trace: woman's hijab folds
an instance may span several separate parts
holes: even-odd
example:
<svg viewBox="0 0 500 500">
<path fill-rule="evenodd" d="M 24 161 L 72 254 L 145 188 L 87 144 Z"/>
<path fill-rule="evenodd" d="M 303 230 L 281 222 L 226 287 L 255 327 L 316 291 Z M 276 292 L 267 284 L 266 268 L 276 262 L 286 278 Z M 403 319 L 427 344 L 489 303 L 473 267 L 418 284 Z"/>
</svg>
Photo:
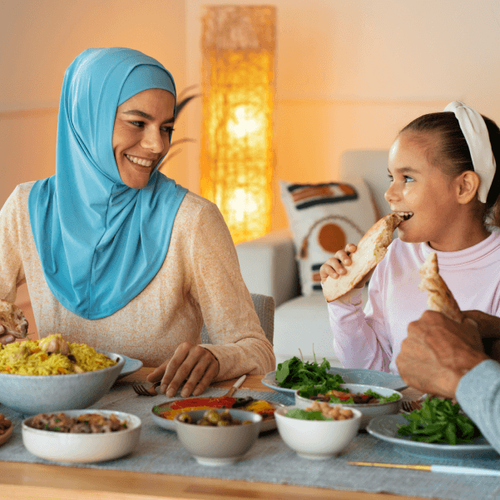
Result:
<svg viewBox="0 0 500 500">
<path fill-rule="evenodd" d="M 54 295 L 69 311 L 88 319 L 96 319 L 108 316 L 125 306 L 144 289 L 156 274 L 166 258 L 175 216 L 187 190 L 156 170 L 152 173 L 147 186 L 142 189 L 129 188 L 121 180 L 115 160 L 112 145 L 113 130 L 117 106 L 137 93 L 150 88 L 162 88 L 176 96 L 175 84 L 171 75 L 159 62 L 137 51 L 124 48 L 89 49 L 80 54 L 66 70 L 61 96 L 58 121 L 56 167 L 56 174 L 33 185 L 29 198 L 29 212 L 33 235 L 47 284 Z"/>
</svg>

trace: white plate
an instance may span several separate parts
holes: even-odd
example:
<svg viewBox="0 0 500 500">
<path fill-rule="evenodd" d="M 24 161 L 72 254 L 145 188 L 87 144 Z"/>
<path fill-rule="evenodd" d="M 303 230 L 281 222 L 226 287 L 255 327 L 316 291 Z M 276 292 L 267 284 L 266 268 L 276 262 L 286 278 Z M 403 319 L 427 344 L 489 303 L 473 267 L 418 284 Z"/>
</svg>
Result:
<svg viewBox="0 0 500 500">
<path fill-rule="evenodd" d="M 400 391 L 408 387 L 399 376 L 392 374 L 375 370 L 363 369 L 329 368 L 328 373 L 334 374 L 339 374 L 343 379 L 345 383 L 355 384 L 372 385 L 391 389 L 396 391 Z M 293 397 L 296 389 L 281 388 L 275 378 L 275 370 L 265 375 L 261 382 L 266 386 L 278 392 L 281 392 Z"/>
<path fill-rule="evenodd" d="M 459 444 L 455 445 L 428 443 L 413 441 L 408 437 L 397 434 L 398 427 L 409 423 L 402 415 L 388 415 L 374 418 L 370 422 L 367 427 L 367 431 L 373 436 L 384 441 L 391 443 L 400 450 L 413 455 L 436 458 L 458 459 L 485 458 L 498 458 L 498 455 L 492 446 L 482 437 L 475 440 L 470 444 Z"/>
<path fill-rule="evenodd" d="M 171 431 L 175 431 L 175 425 L 173 420 L 169 420 L 161 417 L 155 414 L 152 407 L 151 412 L 152 420 L 159 426 Z M 276 429 L 276 419 L 272 418 L 261 423 L 261 433 L 270 431 Z M 177 400 L 183 398 L 177 398 L 176 400 L 172 400 L 155 406 L 159 406 L 166 407 L 170 404 Z M 286 406 L 279 403 L 267 401 L 271 404 L 274 405 L 276 409 L 282 407 Z M 237 409 L 243 409 L 242 407 Z"/>
<path fill-rule="evenodd" d="M 143 362 L 137 359 L 130 358 L 121 354 L 120 355 L 125 361 L 125 363 L 119 376 L 118 375 L 118 379 L 122 378 L 136 372 L 142 368 L 143 364 Z"/>
</svg>

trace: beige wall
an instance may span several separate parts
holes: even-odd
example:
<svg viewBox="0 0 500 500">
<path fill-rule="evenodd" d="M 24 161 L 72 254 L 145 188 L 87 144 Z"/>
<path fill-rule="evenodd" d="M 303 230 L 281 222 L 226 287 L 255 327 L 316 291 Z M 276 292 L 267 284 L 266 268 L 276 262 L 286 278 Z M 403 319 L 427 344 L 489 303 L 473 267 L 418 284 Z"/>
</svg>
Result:
<svg viewBox="0 0 500 500">
<path fill-rule="evenodd" d="M 322 181 L 335 177 L 341 151 L 356 148 L 387 149 L 398 129 L 420 114 L 441 109 L 449 101 L 460 98 L 500 123 L 500 100 L 497 89 L 500 83 L 500 3 L 495 0 L 322 0 L 276 0 L 266 2 L 277 6 L 277 89 L 275 131 L 276 167 L 275 180 Z M 64 70 L 80 51 L 90 46 L 123 45 L 139 49 L 157 58 L 172 70 L 180 89 L 199 83 L 200 53 L 200 21 L 204 5 L 218 3 L 263 4 L 263 1 L 149 0 L 0 0 L 0 145 L 2 156 L 0 190 L 0 204 L 17 182 L 50 175 L 54 170 L 56 107 Z M 185 145 L 181 154 L 173 159 L 166 173 L 195 192 L 199 191 L 198 145 Z M 200 102 L 190 105 L 176 127 L 176 135 L 199 138 Z M 287 225 L 276 188 L 273 227 Z M 48 111 L 24 111 L 49 107 Z"/>
<path fill-rule="evenodd" d="M 158 59 L 173 73 L 179 91 L 185 88 L 185 2 L 180 0 L 0 0 L 0 180 L 0 207 L 17 183 L 47 177 L 55 172 L 55 147 L 58 101 L 65 69 L 80 52 L 89 47 L 123 46 L 138 49 Z M 164 172 L 183 184 L 187 184 L 187 155 L 183 152 L 166 165 Z M 186 123 L 181 116 L 176 126 L 175 138 L 180 138 L 186 135 Z"/>
<path fill-rule="evenodd" d="M 274 227 L 286 226 L 287 222 L 279 197 L 278 179 L 316 182 L 335 178 L 341 153 L 347 149 L 385 149 L 390 146 L 398 130 L 413 118 L 423 113 L 440 110 L 451 100 L 463 100 L 500 123 L 500 100 L 497 89 L 500 84 L 500 3 L 496 0 L 438 0 L 277 0 L 266 2 L 247 0 L 231 0 L 232 4 L 272 4 L 277 6 L 277 90 L 275 132 L 276 153 Z M 223 1 L 187 0 L 187 31 L 189 40 L 198 40 L 204 5 L 228 3 Z M 199 80 L 199 45 L 187 43 L 187 81 L 194 82 Z M 198 178 L 196 151 L 189 150 L 191 180 Z M 196 109 L 190 109 L 189 135 L 197 133 Z"/>
</svg>

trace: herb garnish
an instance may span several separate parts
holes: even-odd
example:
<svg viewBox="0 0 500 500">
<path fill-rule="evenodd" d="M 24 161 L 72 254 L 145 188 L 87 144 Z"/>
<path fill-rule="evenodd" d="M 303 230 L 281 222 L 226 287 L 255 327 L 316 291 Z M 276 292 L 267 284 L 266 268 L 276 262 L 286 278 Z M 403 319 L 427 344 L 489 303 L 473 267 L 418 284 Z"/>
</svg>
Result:
<svg viewBox="0 0 500 500">
<path fill-rule="evenodd" d="M 321 411 L 307 411 L 303 409 L 294 408 L 296 409 L 291 409 L 286 413 L 286 417 L 304 420 L 332 420 L 334 419 L 325 417 Z"/>
<path fill-rule="evenodd" d="M 403 416 L 409 421 L 409 424 L 399 427 L 398 434 L 411 437 L 412 440 L 430 443 L 442 443 L 447 444 L 472 443 L 474 439 L 481 435 L 479 430 L 472 420 L 460 412 L 460 405 L 452 403 L 449 399 L 443 400 L 427 397 L 422 403 L 422 408 Z"/>
</svg>

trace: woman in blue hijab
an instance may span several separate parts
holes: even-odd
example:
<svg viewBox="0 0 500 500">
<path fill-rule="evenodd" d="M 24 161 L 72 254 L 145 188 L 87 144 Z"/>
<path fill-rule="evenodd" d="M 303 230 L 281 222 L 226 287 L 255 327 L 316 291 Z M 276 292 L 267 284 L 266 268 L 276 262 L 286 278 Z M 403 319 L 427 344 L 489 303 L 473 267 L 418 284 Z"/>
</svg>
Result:
<svg viewBox="0 0 500 500">
<path fill-rule="evenodd" d="M 274 367 L 272 348 L 265 338 L 240 274 L 233 244 L 219 211 L 210 202 L 191 193 L 161 173 L 158 167 L 168 152 L 177 111 L 175 83 L 171 74 L 157 61 L 137 51 L 125 48 L 87 49 L 76 58 L 66 71 L 60 101 L 57 138 L 56 174 L 46 179 L 18 186 L 0 213 L 0 228 L 4 236 L 0 243 L 0 298 L 12 300 L 21 277 L 27 280 L 40 338 L 59 331 L 71 342 L 80 341 L 96 347 L 142 359 L 146 364 L 160 365 L 151 375 L 151 381 L 162 380 L 162 390 L 172 396 L 185 380 L 183 395 L 200 394 L 214 379 L 221 380 L 247 373 L 267 372 Z M 11 233 L 13 224 L 18 224 L 19 256 L 12 255 Z M 204 320 L 214 345 L 201 346 L 200 336 Z"/>
</svg>

